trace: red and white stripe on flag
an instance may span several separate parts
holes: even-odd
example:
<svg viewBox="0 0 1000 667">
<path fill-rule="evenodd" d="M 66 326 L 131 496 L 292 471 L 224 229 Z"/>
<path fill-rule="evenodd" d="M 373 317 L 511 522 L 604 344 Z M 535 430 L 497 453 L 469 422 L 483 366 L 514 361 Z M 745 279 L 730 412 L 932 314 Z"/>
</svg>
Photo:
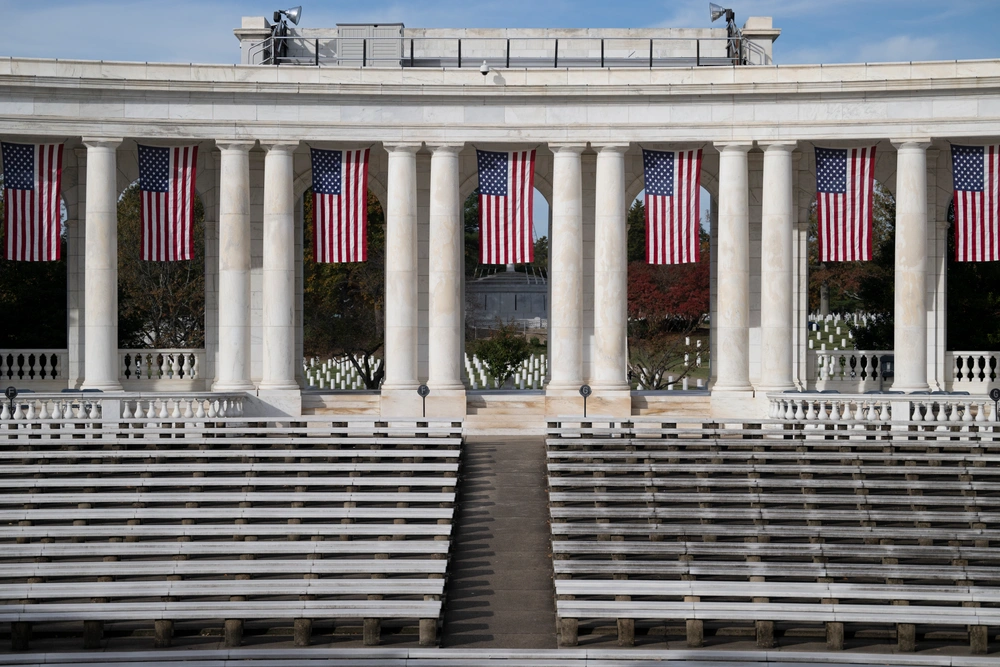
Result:
<svg viewBox="0 0 1000 667">
<path fill-rule="evenodd" d="M 956 260 L 965 262 L 1000 261 L 1000 145 L 964 146 L 952 145 L 952 152 L 954 191 L 955 233 L 955 246 Z"/>
<path fill-rule="evenodd" d="M 529 150 L 502 152 L 476 150 L 479 175 L 480 264 L 505 264 L 528 263 L 533 262 L 533 201 L 535 160 L 536 150 Z"/>
<path fill-rule="evenodd" d="M 872 234 L 875 146 L 843 149 L 816 148 L 817 208 L 819 251 L 819 262 L 868 261 L 872 259 Z"/>
<path fill-rule="evenodd" d="M 5 259 L 19 261 L 58 261 L 61 256 L 61 239 L 60 235 L 61 215 L 61 176 L 63 153 L 63 144 L 2 144 L 4 166 L 4 187 Z"/>
<path fill-rule="evenodd" d="M 140 180 L 141 212 L 141 259 L 145 261 L 181 261 L 194 259 L 193 221 L 194 217 L 196 169 L 198 147 L 194 145 L 175 147 L 153 147 L 138 145 Z"/>
<path fill-rule="evenodd" d="M 647 262 L 652 265 L 694 263 L 700 260 L 700 182 L 702 151 L 698 150 L 668 151 L 643 150 L 645 195 L 646 237 Z"/>
<path fill-rule="evenodd" d="M 312 149 L 313 191 L 313 228 L 314 260 L 319 263 L 335 263 L 364 262 L 367 258 L 367 204 L 368 172 L 370 148 L 351 150 L 334 150 Z"/>
</svg>

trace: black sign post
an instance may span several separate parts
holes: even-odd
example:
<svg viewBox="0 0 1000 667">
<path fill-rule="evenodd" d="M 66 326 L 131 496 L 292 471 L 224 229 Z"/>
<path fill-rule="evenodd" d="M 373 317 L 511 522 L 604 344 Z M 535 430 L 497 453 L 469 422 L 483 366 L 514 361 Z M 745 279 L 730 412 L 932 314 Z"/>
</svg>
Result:
<svg viewBox="0 0 1000 667">
<path fill-rule="evenodd" d="M 998 410 L 1000 410 L 1000 388 L 995 388 L 990 391 L 989 395 L 990 399 L 994 401 L 995 405 L 994 417 L 994 421 L 1000 420 L 1000 415 L 998 415 Z"/>
<path fill-rule="evenodd" d="M 10 406 L 10 410 L 12 417 L 15 409 L 14 402 L 18 394 L 18 392 L 15 386 L 8 386 L 4 391 L 5 397 L 9 400 Z"/>
<path fill-rule="evenodd" d="M 587 416 L 587 398 L 592 394 L 592 390 L 590 386 L 585 384 L 580 387 L 579 392 L 582 397 L 583 397 L 584 401 L 583 410 L 583 415 L 585 419 Z"/>
<path fill-rule="evenodd" d="M 417 390 L 418 395 L 422 398 L 422 417 L 426 418 L 426 397 L 429 395 L 430 391 L 429 387 L 425 384 L 421 384 Z"/>
</svg>

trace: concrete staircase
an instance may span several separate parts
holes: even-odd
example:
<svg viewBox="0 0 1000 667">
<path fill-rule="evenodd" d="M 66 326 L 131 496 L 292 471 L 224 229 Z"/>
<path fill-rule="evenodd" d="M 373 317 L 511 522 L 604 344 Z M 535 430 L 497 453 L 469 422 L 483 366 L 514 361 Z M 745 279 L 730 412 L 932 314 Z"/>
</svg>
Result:
<svg viewBox="0 0 1000 667">
<path fill-rule="evenodd" d="M 447 588 L 442 641 L 442 647 L 467 648 L 546 649 L 556 647 L 551 554 L 548 520 L 544 443 L 541 439 L 473 438 L 467 441 L 458 497 L 457 526 L 453 535 L 453 560 Z"/>
</svg>

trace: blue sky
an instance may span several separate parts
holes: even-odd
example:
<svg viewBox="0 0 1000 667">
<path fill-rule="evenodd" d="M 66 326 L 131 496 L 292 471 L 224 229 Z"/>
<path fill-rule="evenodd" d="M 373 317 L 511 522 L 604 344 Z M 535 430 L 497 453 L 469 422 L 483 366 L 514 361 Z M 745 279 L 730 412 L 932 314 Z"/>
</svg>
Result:
<svg viewBox="0 0 1000 667">
<path fill-rule="evenodd" d="M 280 6 L 273 2 L 239 2 L 228 0 L 37 0 L 32 2 L 0 0 L 6 27 L 0 55 L 113 60 L 232 63 L 239 57 L 233 32 L 243 15 L 269 15 Z M 739 24 L 751 15 L 770 16 L 783 32 L 774 49 L 777 63 L 821 63 L 994 58 L 1000 55 L 996 34 L 1000 19 L 1000 0 L 731 0 Z M 437 1 L 367 0 L 363 2 L 336 2 L 329 0 L 279 0 L 304 3 L 303 27 L 331 27 L 339 22 L 402 22 L 412 27 L 709 27 L 708 0 L 443 0 Z"/>
</svg>

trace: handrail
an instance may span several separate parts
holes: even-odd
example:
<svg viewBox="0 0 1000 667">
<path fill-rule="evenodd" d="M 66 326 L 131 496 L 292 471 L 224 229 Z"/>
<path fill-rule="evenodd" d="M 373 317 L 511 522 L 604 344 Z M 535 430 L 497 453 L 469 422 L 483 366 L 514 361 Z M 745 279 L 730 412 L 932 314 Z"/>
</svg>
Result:
<svg viewBox="0 0 1000 667">
<path fill-rule="evenodd" d="M 448 38 L 426 37 L 338 37 L 318 38 L 287 35 L 270 37 L 251 45 L 247 53 L 251 62 L 260 57 L 259 64 L 313 66 L 386 66 L 417 68 L 453 68 L 480 67 L 484 61 L 490 68 L 569 68 L 727 66 L 769 64 L 766 53 L 760 46 L 739 37 L 663 37 L 659 38 L 537 37 L 496 37 Z M 374 52 L 376 46 L 387 47 L 391 55 Z"/>
</svg>

